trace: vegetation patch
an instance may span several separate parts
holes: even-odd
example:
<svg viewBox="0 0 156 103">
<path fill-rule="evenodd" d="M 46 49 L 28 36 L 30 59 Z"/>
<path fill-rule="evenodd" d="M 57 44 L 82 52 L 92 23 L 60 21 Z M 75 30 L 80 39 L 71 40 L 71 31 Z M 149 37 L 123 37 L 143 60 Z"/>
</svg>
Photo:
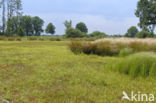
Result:
<svg viewBox="0 0 156 103">
<path fill-rule="evenodd" d="M 94 54 L 102 56 L 114 56 L 118 55 L 122 56 L 126 56 L 133 53 L 149 51 L 155 52 L 156 50 L 155 46 L 153 45 L 156 45 L 156 43 L 150 44 L 145 42 L 135 41 L 127 43 L 122 42 L 118 43 L 120 42 L 115 43 L 110 41 L 96 42 L 84 42 L 76 41 L 72 41 L 69 45 L 70 50 L 75 53 L 77 54 L 77 53 Z"/>
<path fill-rule="evenodd" d="M 129 75 L 133 77 L 137 77 L 139 76 L 144 77 L 148 77 L 148 76 L 152 77 L 156 77 L 156 55 L 153 53 L 137 53 L 121 59 L 117 64 L 115 64 L 114 68 L 118 70 L 121 74 L 122 73 Z"/>
</svg>

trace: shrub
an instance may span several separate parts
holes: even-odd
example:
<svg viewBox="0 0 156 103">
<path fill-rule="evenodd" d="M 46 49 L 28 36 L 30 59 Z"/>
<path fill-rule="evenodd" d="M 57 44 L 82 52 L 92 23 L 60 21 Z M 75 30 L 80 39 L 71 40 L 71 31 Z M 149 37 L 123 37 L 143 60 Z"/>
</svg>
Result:
<svg viewBox="0 0 156 103">
<path fill-rule="evenodd" d="M 6 37 L 2 36 L 0 36 L 0 40 L 6 40 Z"/>
<path fill-rule="evenodd" d="M 39 38 L 40 41 L 44 41 L 44 39 L 43 38 Z"/>
<path fill-rule="evenodd" d="M 8 37 L 8 41 L 15 41 L 17 39 L 14 37 Z"/>
<path fill-rule="evenodd" d="M 16 38 L 16 41 L 22 41 L 22 38 Z"/>
<path fill-rule="evenodd" d="M 119 54 L 120 51 L 119 50 L 115 45 L 108 43 L 110 42 L 98 43 L 87 43 L 85 42 L 83 43 L 76 41 L 72 42 L 69 44 L 69 46 L 72 52 L 77 53 L 75 54 L 80 53 L 91 54 L 95 54 L 103 56 L 111 56 Z"/>
<path fill-rule="evenodd" d="M 48 40 L 53 41 L 61 41 L 61 39 L 59 38 L 51 38 Z"/>
<path fill-rule="evenodd" d="M 89 35 L 92 37 L 99 38 L 103 38 L 108 36 L 104 33 L 99 31 L 95 31 Z"/>
<path fill-rule="evenodd" d="M 28 37 L 27 39 L 31 41 L 37 40 L 37 37 Z"/>
<path fill-rule="evenodd" d="M 66 37 L 69 38 L 80 38 L 85 37 L 85 33 L 82 33 L 80 30 L 72 28 L 68 28 L 66 31 Z"/>
<path fill-rule="evenodd" d="M 95 54 L 96 53 L 97 45 L 93 43 L 86 43 L 82 45 L 82 52 L 86 54 Z"/>
<path fill-rule="evenodd" d="M 151 48 L 148 47 L 151 46 L 146 43 L 140 42 L 134 41 L 136 42 L 132 42 L 128 44 L 128 47 L 134 50 L 134 52 L 147 51 Z"/>
<path fill-rule="evenodd" d="M 76 54 L 82 53 L 82 47 L 83 49 L 82 44 L 82 43 L 77 41 L 77 42 L 74 41 L 73 43 L 73 41 L 68 45 L 71 51 Z"/>
<path fill-rule="evenodd" d="M 139 76 L 144 77 L 153 76 L 153 73 L 155 76 L 156 71 L 155 73 L 156 69 L 155 71 L 156 67 L 155 62 L 156 62 L 156 58 L 155 54 L 149 53 L 140 53 L 132 55 L 131 55 L 127 57 L 120 60 L 119 63 L 116 64 L 115 68 L 121 73 L 127 74 L 133 77 L 137 77 Z"/>
<path fill-rule="evenodd" d="M 61 39 L 60 38 L 56 38 L 56 41 L 61 41 Z"/>
<path fill-rule="evenodd" d="M 121 50 L 120 49 L 120 54 L 118 55 L 122 57 L 127 56 L 133 53 L 133 49 L 129 48 L 125 48 Z"/>
<path fill-rule="evenodd" d="M 138 33 L 137 36 L 139 38 L 143 38 L 152 37 L 153 36 L 150 32 L 144 31 L 142 31 Z"/>
</svg>

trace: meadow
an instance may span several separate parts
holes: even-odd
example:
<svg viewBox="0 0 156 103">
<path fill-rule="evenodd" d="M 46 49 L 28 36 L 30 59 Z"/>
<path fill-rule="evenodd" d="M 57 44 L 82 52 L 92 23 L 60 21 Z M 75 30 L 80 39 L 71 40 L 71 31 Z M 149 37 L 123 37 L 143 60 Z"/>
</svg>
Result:
<svg viewBox="0 0 156 103">
<path fill-rule="evenodd" d="M 134 60 L 128 59 L 132 56 L 139 55 L 139 57 L 144 57 L 142 56 L 147 55 L 147 61 L 151 58 L 156 57 L 155 51 L 147 51 L 139 52 L 127 56 L 102 56 L 96 55 L 91 53 L 90 55 L 83 53 L 78 54 L 74 54 L 69 48 L 70 42 L 69 40 L 54 41 L 44 40 L 21 40 L 17 41 L 3 40 L 0 41 L 0 100 L 4 99 L 12 103 L 134 103 L 126 100 L 121 101 L 122 96 L 123 96 L 122 92 L 125 91 L 129 94 L 133 91 L 136 93 L 140 92 L 143 93 L 151 93 L 156 95 L 156 81 L 154 76 L 140 77 L 142 76 L 135 77 L 129 75 L 133 75 L 133 69 L 131 74 L 126 76 L 124 69 L 122 69 L 125 65 L 121 64 L 124 60 L 124 64 L 125 64 L 125 60 L 130 61 L 129 63 Z M 151 60 L 152 64 L 155 60 L 155 58 Z M 133 65 L 137 65 L 134 61 Z M 121 69 L 120 73 L 117 69 Z M 123 65 L 122 67 L 119 66 Z"/>
</svg>

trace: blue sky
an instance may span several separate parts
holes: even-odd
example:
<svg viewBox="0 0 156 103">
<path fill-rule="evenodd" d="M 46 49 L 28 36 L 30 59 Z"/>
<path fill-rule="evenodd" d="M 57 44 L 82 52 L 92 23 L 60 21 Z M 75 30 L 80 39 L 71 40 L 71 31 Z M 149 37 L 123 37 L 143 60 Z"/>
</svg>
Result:
<svg viewBox="0 0 156 103">
<path fill-rule="evenodd" d="M 64 34 L 65 28 L 63 24 L 64 20 L 70 20 L 70 18 L 73 22 L 73 27 L 75 27 L 76 23 L 80 22 L 80 21 L 84 22 L 88 26 L 89 32 L 89 33 L 94 31 L 97 30 L 104 32 L 108 34 L 124 34 L 130 26 L 137 26 L 138 20 L 139 19 L 135 17 L 134 13 L 136 9 L 137 1 L 139 0 L 23 0 L 23 10 L 24 14 L 35 16 L 40 16 L 45 22 L 45 24 L 44 28 L 50 22 L 52 22 L 56 27 L 56 34 Z"/>
</svg>

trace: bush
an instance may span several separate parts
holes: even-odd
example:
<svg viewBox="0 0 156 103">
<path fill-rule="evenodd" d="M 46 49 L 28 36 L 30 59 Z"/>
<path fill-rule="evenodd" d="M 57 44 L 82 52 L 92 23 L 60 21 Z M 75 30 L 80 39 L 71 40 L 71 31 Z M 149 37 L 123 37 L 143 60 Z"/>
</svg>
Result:
<svg viewBox="0 0 156 103">
<path fill-rule="evenodd" d="M 91 37 L 99 38 L 103 38 L 108 36 L 104 33 L 99 31 L 96 31 L 90 34 Z"/>
<path fill-rule="evenodd" d="M 119 63 L 116 64 L 115 68 L 121 73 L 127 74 L 133 77 L 139 77 L 137 76 L 145 77 L 152 76 L 153 78 L 153 75 L 156 76 L 155 73 L 156 75 L 156 67 L 155 63 L 156 61 L 155 54 L 149 53 L 140 53 L 132 55 L 131 55 L 127 57 L 120 60 Z"/>
<path fill-rule="evenodd" d="M 0 36 L 0 40 L 6 40 L 6 37 L 2 36 Z"/>
<path fill-rule="evenodd" d="M 134 52 L 147 51 L 150 49 L 150 45 L 147 43 L 140 42 L 134 41 L 136 42 L 132 42 L 128 44 L 128 47 L 134 50 Z"/>
<path fill-rule="evenodd" d="M 16 38 L 16 41 L 22 41 L 22 38 Z"/>
<path fill-rule="evenodd" d="M 119 50 L 115 45 L 108 43 L 110 42 L 100 43 L 87 43 L 85 42 L 83 43 L 76 41 L 72 42 L 69 44 L 69 46 L 70 50 L 75 53 L 78 54 L 78 53 L 93 54 L 104 56 L 111 56 L 119 54 L 120 51 Z"/>
<path fill-rule="evenodd" d="M 40 41 L 44 41 L 44 39 L 43 38 L 39 38 Z"/>
<path fill-rule="evenodd" d="M 37 40 L 37 37 L 28 37 L 27 39 L 31 41 Z"/>
<path fill-rule="evenodd" d="M 145 31 L 144 31 L 142 31 L 138 33 L 137 36 L 139 38 L 146 38 L 154 36 L 149 32 Z"/>
<path fill-rule="evenodd" d="M 66 31 L 66 34 L 65 34 L 67 38 L 80 38 L 85 37 L 85 33 L 82 33 L 80 30 L 72 28 L 68 28 Z"/>
<path fill-rule="evenodd" d="M 124 57 L 129 55 L 133 53 L 133 49 L 129 48 L 125 48 L 121 50 L 119 56 Z"/>
<path fill-rule="evenodd" d="M 15 41 L 17 39 L 14 37 L 8 37 L 8 41 Z"/>
<path fill-rule="evenodd" d="M 76 54 L 82 53 L 82 48 L 83 50 L 82 43 L 77 41 L 77 42 L 74 41 L 73 43 L 73 41 L 68 45 L 71 51 Z"/>
<path fill-rule="evenodd" d="M 111 56 L 119 54 L 120 51 L 119 50 L 116 45 L 112 44 L 109 42 L 104 42 L 102 43 L 97 43 L 97 47 L 95 53 L 95 54 L 103 56 Z"/>
</svg>

